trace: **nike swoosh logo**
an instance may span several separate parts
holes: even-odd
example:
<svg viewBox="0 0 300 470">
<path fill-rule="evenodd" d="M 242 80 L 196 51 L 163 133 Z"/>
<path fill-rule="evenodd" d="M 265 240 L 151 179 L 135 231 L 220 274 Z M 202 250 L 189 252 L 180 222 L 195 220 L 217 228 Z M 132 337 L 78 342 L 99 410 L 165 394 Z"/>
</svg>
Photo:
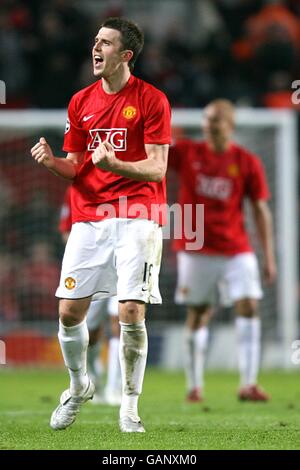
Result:
<svg viewBox="0 0 300 470">
<path fill-rule="evenodd" d="M 144 291 L 148 291 L 148 287 L 142 287 L 141 291 L 142 289 L 143 293 Z"/>
<path fill-rule="evenodd" d="M 92 115 L 86 116 L 83 117 L 83 121 L 86 122 L 87 121 L 95 115 L 93 113 Z"/>
</svg>

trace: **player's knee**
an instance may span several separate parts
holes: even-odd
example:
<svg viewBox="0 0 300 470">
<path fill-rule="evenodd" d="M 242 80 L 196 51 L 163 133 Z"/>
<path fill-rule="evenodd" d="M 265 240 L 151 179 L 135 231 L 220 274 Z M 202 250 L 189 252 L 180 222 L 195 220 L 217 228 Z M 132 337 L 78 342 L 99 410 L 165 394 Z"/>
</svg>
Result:
<svg viewBox="0 0 300 470">
<path fill-rule="evenodd" d="M 85 317 L 85 310 L 74 304 L 70 303 L 68 303 L 60 302 L 59 310 L 59 314 L 60 320 L 64 326 L 74 326 L 80 323 Z"/>
<path fill-rule="evenodd" d="M 258 315 L 258 303 L 256 299 L 242 299 L 235 303 L 235 308 L 238 315 L 243 317 L 250 318 L 254 317 Z"/>
<path fill-rule="evenodd" d="M 64 326 L 70 327 L 79 324 L 81 321 L 81 317 L 79 316 L 74 312 L 66 311 L 64 310 L 59 312 L 60 320 Z"/>
<path fill-rule="evenodd" d="M 120 315 L 120 321 L 125 323 L 129 323 L 129 324 L 138 322 L 144 320 L 144 314 L 145 310 L 144 305 L 142 302 L 134 301 L 129 301 L 131 300 L 127 301 L 121 302 Z"/>
<path fill-rule="evenodd" d="M 213 312 L 212 308 L 208 305 L 203 305 L 199 306 L 189 306 L 187 310 L 187 325 L 190 329 L 195 330 L 208 324 Z"/>
</svg>

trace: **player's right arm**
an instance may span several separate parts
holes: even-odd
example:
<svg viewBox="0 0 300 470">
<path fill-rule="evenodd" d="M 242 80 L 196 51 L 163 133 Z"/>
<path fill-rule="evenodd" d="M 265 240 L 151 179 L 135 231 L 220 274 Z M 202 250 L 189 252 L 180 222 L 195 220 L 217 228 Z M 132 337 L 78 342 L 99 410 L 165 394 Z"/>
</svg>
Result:
<svg viewBox="0 0 300 470">
<path fill-rule="evenodd" d="M 273 228 L 273 224 L 272 215 L 269 207 L 266 201 L 260 199 L 255 201 L 251 201 L 253 211 L 254 219 L 259 237 L 260 239 L 264 257 L 263 264 L 264 276 L 266 283 L 271 284 L 276 278 L 277 270 L 276 265 L 276 261 L 274 251 Z"/>
<path fill-rule="evenodd" d="M 31 154 L 37 163 L 42 164 L 52 172 L 56 175 L 60 176 L 66 179 L 73 180 L 77 173 L 77 168 L 81 163 L 84 156 L 84 152 L 74 152 L 68 153 L 66 158 L 59 158 L 54 156 L 51 148 L 44 137 L 41 137 L 39 141 L 31 150 Z"/>
<path fill-rule="evenodd" d="M 251 202 L 257 232 L 259 236 L 263 253 L 264 275 L 265 281 L 269 284 L 275 280 L 277 271 L 274 251 L 273 228 L 273 224 L 272 215 L 269 207 L 267 201 L 270 195 L 263 165 L 259 159 L 252 155 L 248 160 L 248 172 L 245 185 L 246 193 L 249 197 Z"/>
</svg>

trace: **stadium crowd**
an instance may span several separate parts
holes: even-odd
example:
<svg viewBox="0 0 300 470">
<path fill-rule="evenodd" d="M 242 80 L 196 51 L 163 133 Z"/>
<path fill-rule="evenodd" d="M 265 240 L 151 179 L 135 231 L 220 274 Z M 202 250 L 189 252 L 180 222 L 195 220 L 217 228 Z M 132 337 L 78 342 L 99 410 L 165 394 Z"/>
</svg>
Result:
<svg viewBox="0 0 300 470">
<path fill-rule="evenodd" d="M 186 3 L 182 0 L 145 1 L 114 1 L 26 0 L 2 0 L 0 15 L 0 77 L 7 83 L 8 107 L 64 108 L 73 93 L 93 81 L 89 58 L 90 41 L 99 23 L 107 16 L 130 16 L 140 24 L 146 32 L 146 43 L 143 55 L 139 60 L 136 69 L 137 75 L 161 89 L 167 94 L 172 106 L 187 107 L 204 106 L 209 100 L 221 96 L 239 104 L 274 107 L 291 107 L 291 84 L 294 77 L 300 77 L 300 4 L 298 0 L 190 0 Z M 54 88 L 53 83 L 60 84 Z"/>
</svg>

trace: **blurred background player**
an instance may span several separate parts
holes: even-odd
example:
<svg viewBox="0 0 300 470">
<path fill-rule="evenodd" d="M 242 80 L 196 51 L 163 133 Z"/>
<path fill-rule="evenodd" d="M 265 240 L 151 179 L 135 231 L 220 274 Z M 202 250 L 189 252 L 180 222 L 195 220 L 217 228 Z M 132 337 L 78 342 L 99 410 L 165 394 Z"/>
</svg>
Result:
<svg viewBox="0 0 300 470">
<path fill-rule="evenodd" d="M 87 352 L 87 362 L 89 374 L 96 388 L 92 403 L 97 404 L 106 403 L 112 405 L 120 405 L 121 401 L 121 375 L 119 359 L 119 344 L 120 330 L 118 316 L 118 302 L 116 296 L 111 298 L 92 301 L 87 313 L 87 325 L 89 333 L 89 344 Z M 65 193 L 63 203 L 60 214 L 59 229 L 64 242 L 66 244 L 72 227 L 70 187 L 68 187 Z M 108 315 L 110 319 L 110 337 L 108 345 L 107 382 L 104 390 L 103 377 L 103 365 L 100 358 L 101 352 L 101 347 L 105 339 L 105 327 L 107 323 Z"/>
<path fill-rule="evenodd" d="M 260 334 L 261 326 L 258 314 L 258 301 L 262 296 L 262 292 L 257 259 L 251 246 L 244 224 L 243 203 L 246 197 L 251 201 L 256 229 L 260 238 L 263 255 L 264 280 L 269 284 L 276 278 L 276 267 L 274 255 L 272 229 L 272 217 L 266 201 L 270 196 L 263 168 L 259 159 L 249 151 L 241 147 L 232 141 L 234 126 L 234 107 L 230 101 L 219 99 L 208 104 L 204 111 L 203 128 L 205 140 L 198 142 L 186 139 L 179 141 L 171 148 L 170 163 L 177 171 L 180 179 L 179 202 L 183 208 L 186 203 L 193 206 L 191 226 L 195 231 L 195 209 L 197 204 L 204 204 L 204 245 L 200 250 L 189 251 L 186 244 L 191 241 L 183 237 L 174 241 L 174 246 L 177 251 L 178 275 L 176 294 L 176 303 L 187 305 L 187 314 L 185 334 L 185 348 L 187 387 L 188 391 L 187 398 L 190 402 L 202 400 L 204 363 L 208 340 L 208 330 L 207 325 L 211 316 L 217 287 L 221 283 L 225 287 L 226 295 L 234 305 L 237 316 L 236 322 L 240 376 L 240 387 L 238 395 L 241 400 L 266 401 L 269 396 L 256 385 L 260 358 Z"/>
</svg>

